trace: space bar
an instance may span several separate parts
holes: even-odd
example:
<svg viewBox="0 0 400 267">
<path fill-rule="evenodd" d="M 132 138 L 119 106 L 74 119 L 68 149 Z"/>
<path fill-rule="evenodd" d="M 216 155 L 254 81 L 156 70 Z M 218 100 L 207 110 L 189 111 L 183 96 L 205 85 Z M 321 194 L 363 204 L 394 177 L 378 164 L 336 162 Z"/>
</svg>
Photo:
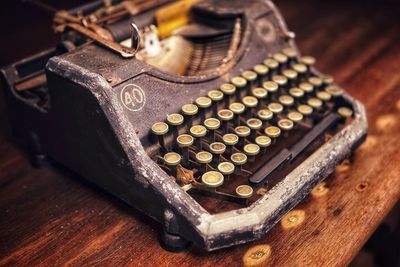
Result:
<svg viewBox="0 0 400 267">
<path fill-rule="evenodd" d="M 335 113 L 331 113 L 328 115 L 321 121 L 298 142 L 294 145 L 292 147 L 290 150 L 292 154 L 292 160 L 294 159 L 306 148 L 316 139 L 335 124 L 339 121 L 339 116 Z"/>
<path fill-rule="evenodd" d="M 339 118 L 336 113 L 332 113 L 327 116 L 320 122 L 310 131 L 298 142 L 292 147 L 290 151 L 285 148 L 279 153 L 275 156 L 263 166 L 256 171 L 249 179 L 250 183 L 256 184 L 260 183 L 267 179 L 270 174 L 280 166 L 295 158 L 316 139 L 337 122 Z"/>
<path fill-rule="evenodd" d="M 268 177 L 273 171 L 286 162 L 290 160 L 291 156 L 292 156 L 290 151 L 288 149 L 284 148 L 284 149 L 270 160 L 253 174 L 249 179 L 250 183 L 256 184 L 260 183 L 266 179 L 268 178 Z"/>
</svg>

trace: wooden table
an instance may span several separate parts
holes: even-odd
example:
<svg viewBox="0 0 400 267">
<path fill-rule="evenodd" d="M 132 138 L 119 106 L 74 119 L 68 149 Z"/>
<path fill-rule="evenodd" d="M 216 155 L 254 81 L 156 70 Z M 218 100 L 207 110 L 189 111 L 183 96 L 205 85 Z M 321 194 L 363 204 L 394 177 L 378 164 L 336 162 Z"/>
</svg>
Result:
<svg viewBox="0 0 400 267">
<path fill-rule="evenodd" d="M 178 254 L 169 253 L 160 248 L 157 239 L 157 224 L 99 189 L 79 179 L 76 175 L 62 168 L 36 169 L 31 167 L 23 152 L 13 143 L 6 127 L 5 114 L 1 111 L 0 174 L 0 265 L 95 265 L 208 266 L 225 265 L 236 266 L 242 264 L 242 258 L 246 251 L 259 244 L 270 244 L 271 253 L 264 263 L 274 265 L 298 266 L 311 265 L 326 266 L 348 264 L 357 253 L 381 221 L 399 199 L 400 193 L 400 74 L 400 42 L 399 7 L 395 2 L 337 1 L 296 1 L 282 0 L 277 3 L 286 19 L 290 29 L 297 33 L 297 41 L 304 54 L 313 54 L 318 60 L 317 67 L 324 72 L 333 74 L 338 82 L 366 105 L 370 127 L 368 140 L 355 154 L 350 163 L 340 166 L 336 172 L 327 179 L 327 191 L 319 197 L 310 196 L 294 209 L 304 211 L 305 220 L 296 227 L 285 229 L 279 223 L 263 239 L 256 242 L 210 253 L 194 248 Z M 5 33 L 2 40 L 17 40 L 19 30 L 24 29 L 25 24 Z M 41 42 L 54 43 L 54 39 L 37 40 L 33 37 L 31 46 L 35 48 L 43 46 Z M 14 52 L 19 56 L 26 56 L 26 48 L 18 55 L 18 50 L 10 51 L 5 61 L 9 60 L 9 54 Z M 39 22 L 31 28 L 38 29 Z M 13 45 L 2 43 L 9 48 Z M 2 102 L 0 110 L 5 110 Z"/>
</svg>

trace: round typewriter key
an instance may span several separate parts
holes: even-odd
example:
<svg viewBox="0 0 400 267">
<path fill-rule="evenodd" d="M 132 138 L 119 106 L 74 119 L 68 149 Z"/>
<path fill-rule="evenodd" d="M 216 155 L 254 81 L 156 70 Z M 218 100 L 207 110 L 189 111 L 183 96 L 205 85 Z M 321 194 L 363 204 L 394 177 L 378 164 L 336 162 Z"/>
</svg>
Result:
<svg viewBox="0 0 400 267">
<path fill-rule="evenodd" d="M 241 173 L 243 169 L 243 165 L 247 163 L 247 157 L 244 153 L 238 152 L 233 154 L 232 154 L 230 158 L 234 165 L 240 167 L 239 169 L 235 168 L 236 171 L 237 169 L 237 174 L 239 174 Z"/>
<path fill-rule="evenodd" d="M 238 77 L 233 77 L 231 81 L 233 85 L 234 85 L 238 88 L 242 88 L 246 86 L 247 84 L 247 80 L 242 77 L 236 76 Z"/>
<path fill-rule="evenodd" d="M 228 133 L 223 136 L 223 142 L 227 145 L 235 145 L 237 144 L 239 139 L 237 135 L 235 134 Z"/>
<path fill-rule="evenodd" d="M 208 92 L 208 97 L 214 102 L 213 106 L 213 110 L 214 114 L 216 114 L 219 104 L 223 98 L 224 96 L 224 95 L 221 91 L 217 90 L 212 90 Z"/>
<path fill-rule="evenodd" d="M 268 58 L 263 61 L 264 65 L 265 65 L 273 72 L 275 72 L 277 69 L 279 65 L 279 63 L 275 60 L 271 58 Z"/>
<path fill-rule="evenodd" d="M 299 63 L 295 63 L 297 64 L 292 64 L 293 71 L 294 69 L 297 73 L 302 75 L 306 73 L 307 71 L 307 66 L 303 64 Z"/>
<path fill-rule="evenodd" d="M 302 121 L 303 117 L 303 114 L 299 112 L 293 111 L 294 112 L 290 112 L 288 115 L 288 119 L 294 122 L 298 122 Z"/>
<path fill-rule="evenodd" d="M 168 124 L 167 124 L 163 122 L 158 122 L 154 124 L 153 124 L 151 128 L 152 132 L 158 137 L 159 146 L 160 145 L 162 149 L 166 150 L 164 139 L 164 135 L 167 134 L 169 129 Z"/>
<path fill-rule="evenodd" d="M 239 137 L 240 137 L 239 141 L 239 145 L 242 146 L 246 145 L 245 144 L 245 138 L 249 136 L 251 132 L 249 127 L 245 126 L 239 126 L 235 128 L 235 134 Z"/>
<path fill-rule="evenodd" d="M 259 136 L 255 139 L 256 144 L 261 148 L 261 152 L 264 153 L 265 153 L 267 147 L 271 145 L 272 141 L 270 137 L 263 135 Z"/>
<path fill-rule="evenodd" d="M 230 162 L 223 162 L 219 164 L 218 167 L 217 166 L 219 172 L 227 176 L 227 179 L 229 179 L 229 175 L 230 175 L 234 172 L 235 168 L 234 164 Z"/>
<path fill-rule="evenodd" d="M 220 142 L 215 142 L 210 144 L 209 148 L 212 154 L 216 155 L 217 157 L 214 158 L 217 164 L 219 164 L 220 160 L 220 155 L 222 155 L 226 150 L 226 145 Z"/>
<path fill-rule="evenodd" d="M 249 70 L 247 70 L 242 72 L 241 76 L 247 80 L 248 84 L 248 89 L 251 89 L 255 84 L 256 79 L 257 81 L 257 73 L 253 71 Z"/>
<path fill-rule="evenodd" d="M 237 195 L 242 198 L 250 198 L 253 194 L 253 190 L 251 186 L 247 185 L 239 185 L 235 190 Z"/>
<path fill-rule="evenodd" d="M 262 109 L 258 111 L 257 114 L 260 119 L 265 122 L 266 121 L 271 120 L 273 116 L 273 112 L 268 109 Z"/>
<path fill-rule="evenodd" d="M 201 171 L 206 172 L 207 170 L 207 164 L 211 163 L 213 158 L 212 154 L 206 151 L 201 151 L 196 154 L 196 161 L 200 164 L 202 169 Z"/>
<path fill-rule="evenodd" d="M 204 173 L 201 178 L 203 184 L 209 187 L 218 187 L 222 185 L 224 181 L 224 177 L 223 176 L 220 172 L 214 171 L 209 171 L 205 173 Z"/>
<path fill-rule="evenodd" d="M 176 176 L 176 167 L 180 164 L 181 158 L 181 157 L 178 153 L 172 152 L 168 152 L 170 153 L 165 154 L 163 158 L 165 165 L 171 167 L 171 175 Z"/>
<path fill-rule="evenodd" d="M 322 84 L 323 82 L 321 78 L 314 76 L 313 77 L 309 77 L 308 80 L 308 82 L 314 86 L 315 88 L 319 88 Z"/>
<path fill-rule="evenodd" d="M 229 83 L 225 83 L 220 86 L 220 90 L 225 94 L 227 95 L 231 95 L 235 93 L 236 89 L 236 87 L 234 85 Z"/>
<path fill-rule="evenodd" d="M 225 134 L 222 139 L 223 139 L 223 141 L 226 146 L 226 151 L 229 156 L 231 154 L 233 150 L 233 146 L 234 146 L 238 143 L 239 139 L 239 137 L 235 134 L 227 133 L 229 134 Z"/>
<path fill-rule="evenodd" d="M 198 108 L 196 105 L 192 104 L 184 104 L 181 109 L 184 116 L 185 115 L 187 119 L 186 127 L 187 125 L 187 130 L 189 130 L 193 123 L 193 118 L 198 112 Z"/>
<path fill-rule="evenodd" d="M 263 88 L 269 92 L 269 93 L 273 93 L 277 91 L 279 87 L 278 84 L 272 81 L 267 81 L 263 83 Z"/>
<path fill-rule="evenodd" d="M 178 127 L 184 122 L 184 118 L 181 114 L 175 113 L 173 114 L 171 114 L 167 115 L 167 121 L 170 126 L 171 124 L 172 132 L 173 130 L 173 135 L 174 139 L 176 139 L 178 135 L 179 129 Z"/>
<path fill-rule="evenodd" d="M 198 97 L 195 101 L 196 105 L 201 108 L 207 108 L 211 106 L 212 102 L 212 100 L 208 97 Z"/>
<path fill-rule="evenodd" d="M 296 88 L 292 88 L 289 90 L 289 94 L 296 99 L 301 99 L 304 95 L 304 91 L 302 89 L 295 87 Z"/>
<path fill-rule="evenodd" d="M 205 127 L 209 130 L 217 130 L 220 126 L 220 121 L 218 119 L 214 118 L 209 118 L 204 121 L 204 123 Z"/>
<path fill-rule="evenodd" d="M 201 138 L 205 136 L 207 132 L 206 128 L 204 126 L 200 125 L 195 125 L 190 128 L 190 134 L 194 137 L 196 137 L 196 146 L 199 152 L 200 151 L 202 150 L 202 145 Z"/>
<path fill-rule="evenodd" d="M 241 103 L 237 102 L 235 102 L 229 105 L 229 109 L 235 114 L 242 114 L 245 110 L 245 105 Z"/>
<path fill-rule="evenodd" d="M 314 57 L 310 56 L 302 56 L 301 58 L 301 62 L 308 66 L 314 65 L 316 61 L 316 59 Z"/>
<path fill-rule="evenodd" d="M 195 125 L 191 127 L 190 130 L 191 135 L 197 138 L 200 137 L 204 137 L 206 135 L 207 131 L 205 127 L 201 125 Z"/>
<path fill-rule="evenodd" d="M 312 84 L 305 82 L 301 83 L 300 82 L 299 88 L 303 90 L 304 92 L 309 93 L 313 92 L 314 88 L 314 86 Z"/>
<path fill-rule="evenodd" d="M 321 77 L 322 80 L 325 85 L 329 85 L 333 83 L 334 82 L 334 78 L 330 75 L 326 74 L 322 74 Z"/>
<path fill-rule="evenodd" d="M 189 162 L 189 147 L 194 144 L 194 139 L 191 135 L 185 134 L 181 134 L 183 135 L 179 135 L 176 140 L 177 140 L 178 145 L 182 151 L 184 163 L 186 166 Z"/>
<path fill-rule="evenodd" d="M 245 105 L 247 109 L 246 110 L 246 116 L 249 117 L 250 117 L 252 113 L 252 109 L 256 107 L 258 104 L 258 99 L 256 97 L 252 96 L 244 96 L 242 100 L 243 104 Z"/>
<path fill-rule="evenodd" d="M 230 104 L 233 100 L 233 96 L 234 96 L 236 91 L 236 87 L 233 84 L 227 83 L 220 85 L 220 90 L 222 91 L 225 96 L 226 94 L 225 104 L 226 106 Z"/>
<path fill-rule="evenodd" d="M 265 129 L 265 133 L 268 137 L 273 138 L 278 138 L 280 136 L 281 132 L 280 128 L 279 128 L 275 126 L 270 126 Z"/>
<path fill-rule="evenodd" d="M 273 102 L 273 103 L 268 104 L 268 109 L 275 114 L 278 114 L 282 112 L 283 110 L 283 106 L 281 104 Z"/>
<path fill-rule="evenodd" d="M 231 110 L 225 109 L 221 109 L 223 110 L 219 110 L 217 116 L 218 114 L 219 119 L 223 121 L 228 121 L 232 119 L 234 115 L 234 114 Z"/>
<path fill-rule="evenodd" d="M 234 114 L 231 110 L 227 109 L 221 109 L 223 110 L 219 110 L 217 114 L 218 118 L 222 121 L 223 127 L 223 132 L 227 132 L 228 130 L 228 122 L 232 120 L 234 116 Z"/>
<path fill-rule="evenodd" d="M 260 147 L 256 144 L 246 144 L 243 149 L 243 150 L 248 157 L 250 162 L 253 162 L 255 158 L 259 153 L 260 151 Z"/>
<path fill-rule="evenodd" d="M 325 91 L 332 95 L 334 97 L 338 97 L 342 95 L 343 93 L 343 89 L 336 85 L 330 85 L 325 88 Z"/>
<path fill-rule="evenodd" d="M 288 62 L 288 58 L 285 54 L 281 53 L 276 53 L 275 55 L 274 53 L 273 59 L 277 61 L 279 64 L 280 69 L 282 69 L 282 67 L 286 66 L 287 62 Z"/>
<path fill-rule="evenodd" d="M 182 124 L 184 120 L 183 116 L 181 114 L 175 113 L 173 114 L 167 115 L 167 120 L 168 124 L 172 125 L 173 126 L 177 126 Z"/>
<path fill-rule="evenodd" d="M 247 126 L 252 130 L 259 130 L 262 126 L 262 121 L 259 119 L 255 118 L 251 118 L 246 121 Z"/>
<path fill-rule="evenodd" d="M 332 97 L 328 92 L 324 91 L 318 91 L 316 94 L 317 98 L 325 102 L 326 102 L 330 101 Z"/>
<path fill-rule="evenodd" d="M 215 131 L 219 128 L 221 123 L 220 122 L 218 119 L 214 118 L 209 118 L 204 121 L 204 125 L 209 131 L 209 138 L 210 142 L 214 142 L 215 140 Z"/>
<path fill-rule="evenodd" d="M 236 93 L 237 99 L 238 100 L 240 100 L 241 97 L 245 95 L 246 91 L 245 89 L 247 84 L 247 80 L 242 77 L 236 76 L 238 77 L 233 77 L 231 81 L 233 85 L 235 85 L 237 89 L 238 89 Z"/>
<path fill-rule="evenodd" d="M 192 145 L 193 145 L 194 139 L 191 135 L 186 134 L 182 134 L 177 137 L 177 142 L 179 147 L 188 147 Z"/>
<path fill-rule="evenodd" d="M 320 99 L 316 98 L 310 98 L 309 100 L 308 98 L 307 104 L 313 108 L 316 109 L 318 109 L 322 107 L 322 101 Z"/>
<path fill-rule="evenodd" d="M 223 93 L 221 91 L 217 90 L 212 90 L 208 92 L 208 96 L 212 101 L 217 102 L 223 99 Z"/>
<path fill-rule="evenodd" d="M 259 75 L 265 75 L 267 74 L 269 70 L 268 67 L 262 64 L 258 64 L 254 66 L 253 70 Z"/>
<path fill-rule="evenodd" d="M 251 118 L 246 121 L 247 126 L 252 130 L 251 132 L 251 136 L 253 140 L 256 136 L 257 130 L 261 129 L 263 124 L 261 120 L 256 118 Z"/>
<path fill-rule="evenodd" d="M 262 83 L 265 79 L 269 71 L 268 67 L 262 64 L 258 64 L 256 65 L 255 65 L 253 69 L 257 74 L 259 78 L 260 83 Z"/>
<path fill-rule="evenodd" d="M 353 111 L 350 108 L 346 107 L 339 107 L 337 111 L 340 116 L 344 118 L 348 118 L 352 116 L 353 115 Z"/>
<path fill-rule="evenodd" d="M 195 101 L 196 105 L 201 109 L 200 112 L 200 116 L 203 122 L 205 120 L 206 116 L 207 108 L 211 107 L 212 101 L 210 98 L 206 97 L 198 97 Z"/>
<path fill-rule="evenodd" d="M 235 124 L 238 125 L 240 124 L 240 115 L 244 113 L 245 109 L 245 105 L 241 103 L 237 102 L 235 102 L 229 105 L 229 109 L 235 114 Z"/>
<path fill-rule="evenodd" d="M 253 96 L 254 96 L 258 99 L 260 104 L 262 104 L 262 101 L 267 97 L 268 93 L 268 91 L 267 90 L 263 88 L 258 87 L 253 89 L 252 88 L 252 92 Z"/>
<path fill-rule="evenodd" d="M 247 96 L 243 97 L 242 101 L 244 105 L 248 108 L 252 108 L 257 106 L 258 102 L 257 98 L 253 96 Z"/>
<path fill-rule="evenodd" d="M 214 154 L 215 154 L 219 155 L 224 153 L 226 149 L 226 148 L 225 144 L 224 144 L 220 142 L 213 142 L 215 143 L 211 143 L 209 147 L 211 152 Z"/>
<path fill-rule="evenodd" d="M 247 161 L 247 156 L 244 154 L 240 152 L 236 153 L 235 153 L 231 155 L 231 160 L 234 164 L 238 166 L 239 165 L 244 165 Z"/>
<path fill-rule="evenodd" d="M 238 126 L 235 128 L 235 132 L 237 136 L 242 137 L 246 137 L 250 135 L 250 128 L 246 126 Z"/>
<path fill-rule="evenodd" d="M 288 107 L 293 105 L 294 104 L 294 100 L 292 96 L 286 95 L 281 95 L 279 98 L 279 102 L 284 106 Z"/>
<path fill-rule="evenodd" d="M 273 81 L 281 87 L 283 87 L 287 85 L 288 81 L 286 77 L 282 75 L 275 75 L 272 77 L 272 81 Z"/>
<path fill-rule="evenodd" d="M 295 59 L 297 55 L 296 51 L 292 48 L 291 47 L 287 47 L 282 49 L 282 53 L 286 55 L 289 59 Z"/>
<path fill-rule="evenodd" d="M 282 73 L 289 81 L 293 81 L 297 78 L 298 74 L 297 72 L 291 69 L 286 69 L 282 71 Z"/>
<path fill-rule="evenodd" d="M 171 166 L 176 166 L 180 163 L 181 159 L 181 157 L 178 153 L 172 152 L 168 152 L 170 153 L 165 154 L 163 158 L 166 165 Z"/>
<path fill-rule="evenodd" d="M 166 123 L 162 122 L 158 122 L 154 124 L 153 123 L 151 130 L 152 128 L 152 132 L 156 135 L 163 135 L 167 133 L 169 129 L 168 125 Z"/>
<path fill-rule="evenodd" d="M 294 123 L 289 119 L 282 119 L 278 121 L 278 124 L 279 128 L 280 128 L 285 131 L 289 131 L 289 130 L 293 129 Z"/>
<path fill-rule="evenodd" d="M 196 105 L 192 104 L 186 104 L 182 106 L 182 112 L 185 116 L 186 115 L 192 116 L 197 114 L 198 112 L 198 107 Z"/>
<path fill-rule="evenodd" d="M 277 62 L 279 63 L 279 70 L 282 70 L 282 68 L 286 67 L 287 64 L 289 59 L 288 58 L 285 54 L 281 53 L 276 53 L 275 55 L 274 53 L 273 59 Z"/>
<path fill-rule="evenodd" d="M 301 106 L 300 104 L 297 108 L 298 112 L 304 115 L 311 115 L 313 111 L 313 108 L 311 106 L 302 104 Z"/>
</svg>

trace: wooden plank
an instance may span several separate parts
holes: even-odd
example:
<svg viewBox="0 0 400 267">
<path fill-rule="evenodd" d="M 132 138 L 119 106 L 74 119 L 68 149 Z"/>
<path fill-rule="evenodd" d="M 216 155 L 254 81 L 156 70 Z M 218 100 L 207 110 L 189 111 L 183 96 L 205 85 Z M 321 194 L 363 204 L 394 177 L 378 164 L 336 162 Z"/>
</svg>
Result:
<svg viewBox="0 0 400 267">
<path fill-rule="evenodd" d="M 189 266 L 241 265 L 245 252 L 260 244 L 268 244 L 272 252 L 263 264 L 278 266 L 282 265 L 299 266 L 309 265 L 330 266 L 340 266 L 349 263 L 380 222 L 400 197 L 400 156 L 398 152 L 400 148 L 400 81 L 398 75 L 400 56 L 399 25 L 392 22 L 397 18 L 397 13 L 359 2 L 307 0 L 300 6 L 293 1 L 283 0 L 278 3 L 292 30 L 296 31 L 298 43 L 302 51 L 315 55 L 319 59 L 317 66 L 323 71 L 333 74 L 340 84 L 366 104 L 370 126 L 369 136 L 366 143 L 355 154 L 349 166 L 342 166 L 326 180 L 328 192 L 320 197 L 310 196 L 294 209 L 304 211 L 304 221 L 296 227 L 286 230 L 280 223 L 262 239 L 256 242 L 210 253 L 205 252 L 193 247 L 182 253 L 172 254 L 162 250 L 158 244 L 156 223 L 63 168 L 35 169 L 30 166 L 22 151 L 6 137 L 1 135 L 0 152 L 0 265 L 58 265 L 62 264 L 79 265 L 120 265 Z M 381 12 L 366 13 L 377 8 Z M 1 126 L 6 124 L 2 116 Z"/>
</svg>

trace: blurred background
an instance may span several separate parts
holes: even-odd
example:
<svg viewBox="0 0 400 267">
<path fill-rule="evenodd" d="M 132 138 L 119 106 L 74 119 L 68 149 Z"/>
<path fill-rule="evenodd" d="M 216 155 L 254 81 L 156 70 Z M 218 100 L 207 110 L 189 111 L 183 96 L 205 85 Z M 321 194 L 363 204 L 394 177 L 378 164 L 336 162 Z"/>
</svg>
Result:
<svg viewBox="0 0 400 267">
<path fill-rule="evenodd" d="M 274 1 L 285 18 L 290 30 L 296 32 L 300 49 L 306 54 L 311 54 L 318 59 L 323 58 L 327 50 L 319 49 L 317 53 L 313 53 L 313 47 L 320 46 L 329 46 L 322 34 L 316 43 L 314 38 L 309 38 L 318 29 L 320 20 L 330 20 L 332 26 L 327 29 L 325 34 L 337 34 L 341 31 L 350 31 L 360 27 L 366 28 L 363 36 L 357 36 L 355 31 L 354 38 L 358 38 L 357 46 L 350 47 L 346 46 L 347 51 L 341 51 L 347 55 L 351 55 L 356 62 L 360 44 L 367 43 L 370 38 L 374 38 L 382 32 L 392 31 L 397 32 L 397 41 L 400 37 L 400 1 L 381 0 L 367 1 L 363 0 L 343 1 L 284 0 Z M 0 32 L 1 36 L 0 51 L 0 66 L 6 65 L 56 45 L 58 39 L 51 27 L 53 14 L 55 10 L 71 8 L 88 2 L 80 0 L 59 1 L 55 0 L 44 0 L 39 3 L 35 1 L 7 0 L 1 2 L 0 15 Z M 398 204 L 382 223 L 354 260 L 351 266 L 399 266 L 400 231 L 399 222 L 400 208 Z M 7 140 L 11 139 L 7 123 L 4 99 L 0 90 L 0 140 Z M 322 70 L 329 73 L 331 69 L 340 69 L 340 62 L 335 62 L 336 65 L 330 65 L 325 62 L 324 66 L 328 65 L 330 69 Z M 354 40 L 343 40 L 343 42 L 350 42 Z"/>
</svg>

